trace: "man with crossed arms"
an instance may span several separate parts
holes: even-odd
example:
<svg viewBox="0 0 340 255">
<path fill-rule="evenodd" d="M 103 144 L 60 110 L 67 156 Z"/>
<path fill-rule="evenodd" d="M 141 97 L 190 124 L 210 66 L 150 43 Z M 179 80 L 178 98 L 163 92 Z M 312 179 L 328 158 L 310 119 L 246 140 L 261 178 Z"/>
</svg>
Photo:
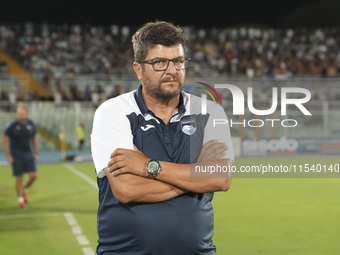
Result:
<svg viewBox="0 0 340 255">
<path fill-rule="evenodd" d="M 124 254 L 153 255 L 216 254 L 216 248 L 212 242 L 214 218 L 211 202 L 215 191 L 227 191 L 231 183 L 231 176 L 227 173 L 217 176 L 203 173 L 195 178 L 190 177 L 196 165 L 210 165 L 231 166 L 233 162 L 233 153 L 229 129 L 225 124 L 213 128 L 213 119 L 226 119 L 225 111 L 219 106 L 207 101 L 207 114 L 201 114 L 201 99 L 182 91 L 185 78 L 185 71 L 189 61 L 185 56 L 187 39 L 181 28 L 169 23 L 160 21 L 146 24 L 135 33 L 132 39 L 135 59 L 132 67 L 141 83 L 137 90 L 119 96 L 103 103 L 96 111 L 91 136 L 92 154 L 96 170 L 99 190 L 99 202 L 97 227 L 99 236 L 96 254 Z"/>
</svg>

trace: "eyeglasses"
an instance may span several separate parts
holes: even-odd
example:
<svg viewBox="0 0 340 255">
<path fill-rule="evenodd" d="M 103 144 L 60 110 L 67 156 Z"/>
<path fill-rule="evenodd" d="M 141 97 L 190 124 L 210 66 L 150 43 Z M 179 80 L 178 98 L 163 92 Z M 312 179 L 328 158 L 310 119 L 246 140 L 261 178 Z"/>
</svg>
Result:
<svg viewBox="0 0 340 255">
<path fill-rule="evenodd" d="M 161 58 L 156 58 L 148 60 L 143 61 L 139 61 L 138 63 L 145 64 L 151 64 L 154 70 L 157 71 L 163 71 L 167 69 L 170 61 L 173 62 L 174 66 L 175 66 L 176 70 L 182 70 L 187 68 L 190 60 L 190 58 L 180 57 L 178 57 L 173 59 Z"/>
</svg>

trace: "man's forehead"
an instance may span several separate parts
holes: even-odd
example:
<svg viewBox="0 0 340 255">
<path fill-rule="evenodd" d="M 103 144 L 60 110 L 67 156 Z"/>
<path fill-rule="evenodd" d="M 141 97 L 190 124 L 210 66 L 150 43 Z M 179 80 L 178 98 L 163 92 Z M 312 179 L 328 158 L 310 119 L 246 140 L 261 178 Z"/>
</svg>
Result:
<svg viewBox="0 0 340 255">
<path fill-rule="evenodd" d="M 161 45 L 162 44 L 157 44 L 150 47 L 147 54 L 147 57 L 155 58 L 156 57 L 173 58 L 181 56 L 184 56 L 184 48 L 182 44 L 178 44 L 169 46 Z"/>
<path fill-rule="evenodd" d="M 17 113 L 27 113 L 27 109 L 23 107 L 18 107 L 17 109 Z"/>
</svg>

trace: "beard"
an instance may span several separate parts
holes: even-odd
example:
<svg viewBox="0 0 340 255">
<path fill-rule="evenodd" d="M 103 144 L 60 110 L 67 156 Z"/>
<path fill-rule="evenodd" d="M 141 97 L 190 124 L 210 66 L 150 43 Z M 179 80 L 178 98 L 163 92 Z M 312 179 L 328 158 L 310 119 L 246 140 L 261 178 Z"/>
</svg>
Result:
<svg viewBox="0 0 340 255">
<path fill-rule="evenodd" d="M 142 81 L 143 87 L 147 93 L 156 99 L 161 102 L 168 102 L 177 97 L 181 92 L 184 86 L 183 81 L 181 81 L 179 77 L 174 75 L 167 75 L 158 82 L 153 82 L 148 76 L 144 76 Z M 162 84 L 166 82 L 169 82 L 166 86 Z M 170 81 L 174 81 L 172 82 L 170 83 Z"/>
</svg>

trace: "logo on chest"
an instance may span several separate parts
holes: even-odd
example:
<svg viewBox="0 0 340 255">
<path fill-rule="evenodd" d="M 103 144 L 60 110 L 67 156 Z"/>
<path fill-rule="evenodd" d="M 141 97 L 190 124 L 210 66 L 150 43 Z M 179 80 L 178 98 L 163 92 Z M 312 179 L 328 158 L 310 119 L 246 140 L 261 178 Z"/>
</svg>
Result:
<svg viewBox="0 0 340 255">
<path fill-rule="evenodd" d="M 191 136 L 192 135 L 196 132 L 197 128 L 196 126 L 196 122 L 195 119 L 190 119 L 192 120 L 181 121 L 181 124 L 182 132 L 186 134 Z"/>
<path fill-rule="evenodd" d="M 148 124 L 144 127 L 145 126 L 141 126 L 141 128 L 144 132 L 152 128 L 156 128 L 154 127 L 156 126 Z"/>
</svg>

